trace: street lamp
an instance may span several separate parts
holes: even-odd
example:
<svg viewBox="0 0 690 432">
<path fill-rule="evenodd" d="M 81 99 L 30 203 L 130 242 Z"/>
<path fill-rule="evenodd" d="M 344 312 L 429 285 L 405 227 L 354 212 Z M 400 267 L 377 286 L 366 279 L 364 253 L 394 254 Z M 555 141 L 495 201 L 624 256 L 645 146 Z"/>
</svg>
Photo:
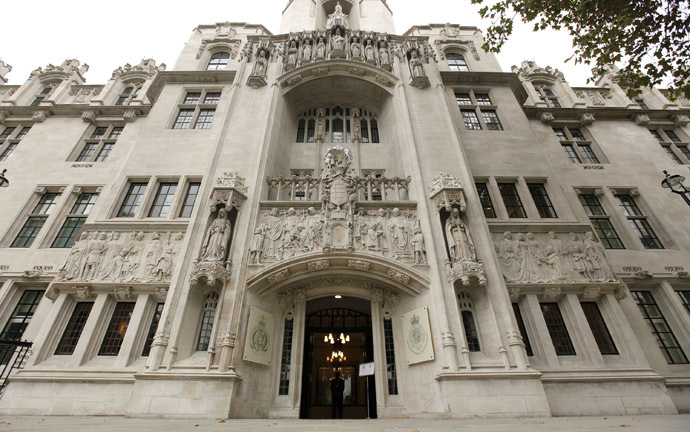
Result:
<svg viewBox="0 0 690 432">
<path fill-rule="evenodd" d="M 9 181 L 6 177 L 5 174 L 7 171 L 7 169 L 3 169 L 1 174 L 0 175 L 0 187 L 8 187 L 9 185 Z"/>
<path fill-rule="evenodd" d="M 689 190 L 683 185 L 683 181 L 685 181 L 685 177 L 678 175 L 671 175 L 664 169 L 665 179 L 661 183 L 662 187 L 670 189 L 674 193 L 681 195 L 686 203 L 690 206 L 690 199 L 688 196 Z"/>
</svg>

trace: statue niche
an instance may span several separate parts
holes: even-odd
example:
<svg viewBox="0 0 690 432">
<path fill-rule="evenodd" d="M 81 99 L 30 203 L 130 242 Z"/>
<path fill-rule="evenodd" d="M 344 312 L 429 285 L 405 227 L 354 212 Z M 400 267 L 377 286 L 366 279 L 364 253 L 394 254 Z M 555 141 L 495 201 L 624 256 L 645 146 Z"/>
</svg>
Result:
<svg viewBox="0 0 690 432">
<path fill-rule="evenodd" d="M 228 253 L 233 233 L 233 229 L 237 214 L 236 209 L 232 209 L 228 212 L 224 206 L 217 211 L 217 215 L 211 214 L 211 222 L 206 230 L 198 258 L 194 262 L 194 267 L 191 278 L 193 283 L 198 283 L 201 278 L 204 277 L 208 285 L 214 285 L 217 279 L 227 279 L 232 264 Z"/>
</svg>

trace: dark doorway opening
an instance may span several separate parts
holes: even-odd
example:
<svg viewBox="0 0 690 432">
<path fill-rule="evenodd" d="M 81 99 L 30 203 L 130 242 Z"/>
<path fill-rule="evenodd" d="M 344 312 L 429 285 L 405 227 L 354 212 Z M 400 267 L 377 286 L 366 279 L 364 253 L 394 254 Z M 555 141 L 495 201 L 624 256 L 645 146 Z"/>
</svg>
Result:
<svg viewBox="0 0 690 432">
<path fill-rule="evenodd" d="M 375 386 L 374 377 L 359 377 L 359 364 L 374 361 L 370 307 L 370 302 L 353 298 L 323 298 L 308 302 L 305 323 L 304 359 L 300 411 L 300 419 L 317 419 L 332 418 L 332 397 L 330 389 L 330 383 L 337 370 L 345 382 L 343 402 L 343 418 L 348 419 L 376 418 Z"/>
</svg>

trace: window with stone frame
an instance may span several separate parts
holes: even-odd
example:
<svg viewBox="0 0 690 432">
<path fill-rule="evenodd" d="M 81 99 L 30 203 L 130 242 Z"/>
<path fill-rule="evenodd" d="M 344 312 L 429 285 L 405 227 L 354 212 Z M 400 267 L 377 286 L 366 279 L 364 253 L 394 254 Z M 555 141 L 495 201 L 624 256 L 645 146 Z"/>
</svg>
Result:
<svg viewBox="0 0 690 432">
<path fill-rule="evenodd" d="M 216 311 L 218 305 L 219 297 L 218 293 L 214 291 L 209 291 L 206 296 L 202 312 L 200 325 L 196 347 L 196 351 L 205 351 L 208 349 L 211 339 L 211 335 L 214 323 Z"/>
<path fill-rule="evenodd" d="M 41 90 L 36 96 L 35 98 L 30 105 L 31 106 L 37 106 L 47 98 L 52 92 L 56 86 L 57 85 L 47 85 L 49 86 L 44 86 Z"/>
<path fill-rule="evenodd" d="M 551 200 L 547 192 L 545 184 L 533 182 L 527 184 L 530 193 L 541 218 L 557 218 L 558 216 Z"/>
<path fill-rule="evenodd" d="M 497 218 L 496 213 L 494 207 L 489 191 L 487 182 L 478 182 L 475 183 L 477 191 L 480 201 L 482 205 L 483 211 L 486 218 Z"/>
<path fill-rule="evenodd" d="M 676 291 L 680 297 L 682 303 L 686 310 L 690 313 L 690 290 L 679 290 L 677 291 Z"/>
<path fill-rule="evenodd" d="M 606 249 L 626 249 L 611 221 L 610 217 L 605 210 L 596 194 L 592 193 L 580 193 L 579 199 L 584 209 L 587 214 L 598 238 Z"/>
<path fill-rule="evenodd" d="M 672 330 L 661 309 L 657 303 L 651 291 L 645 290 L 630 290 L 631 294 L 637 305 L 650 330 L 656 339 L 660 350 L 669 364 L 689 364 L 688 359 Z"/>
<path fill-rule="evenodd" d="M 31 125 L 23 124 L 19 124 L 11 126 L 5 126 L 0 135 L 0 161 L 3 161 L 7 160 L 17 147 L 24 136 L 28 133 L 31 128 Z"/>
<path fill-rule="evenodd" d="M 144 346 L 141 356 L 145 357 L 149 356 L 151 348 L 153 344 L 154 339 L 160 320 L 164 306 L 164 303 L 156 303 L 154 311 L 144 344 Z"/>
<path fill-rule="evenodd" d="M 599 308 L 596 302 L 581 302 L 581 306 L 585 316 L 601 354 L 604 355 L 618 355 L 619 353 Z"/>
<path fill-rule="evenodd" d="M 183 218 L 187 218 L 191 217 L 192 212 L 194 208 L 196 200 L 198 196 L 200 189 L 201 182 L 197 181 L 191 181 L 187 183 L 187 187 L 182 204 L 178 217 Z"/>
<path fill-rule="evenodd" d="M 572 163 L 587 164 L 601 164 L 600 158 L 596 153 L 600 150 L 595 151 L 593 147 L 593 141 L 589 139 L 583 134 L 581 129 L 564 126 L 565 127 L 554 127 L 553 130 L 568 158 Z"/>
<path fill-rule="evenodd" d="M 281 363 L 279 381 L 279 395 L 288 395 L 289 391 L 289 387 L 291 364 L 291 359 L 293 335 L 294 319 L 291 317 L 284 320 L 284 327 L 281 354 Z"/>
<path fill-rule="evenodd" d="M 467 130 L 485 130 L 502 131 L 503 127 L 499 119 L 497 111 L 497 107 L 492 101 L 488 90 L 483 91 L 477 90 L 468 90 L 455 92 L 456 102 L 459 106 L 464 125 Z"/>
<path fill-rule="evenodd" d="M 363 200 L 374 201 L 379 201 L 383 200 L 383 188 L 384 190 L 383 179 L 385 174 L 385 170 L 374 170 L 370 169 L 361 171 L 362 175 L 366 180 L 366 188 L 361 190 Z"/>
<path fill-rule="evenodd" d="M 526 218 L 527 216 L 521 199 L 519 195 L 516 183 L 512 182 L 508 182 L 504 183 L 498 183 L 499 190 L 509 218 Z"/>
<path fill-rule="evenodd" d="M 28 214 L 23 225 L 10 245 L 11 248 L 26 248 L 31 247 L 38 234 L 45 223 L 49 216 L 54 210 L 61 194 L 57 192 L 46 191 L 41 194 L 36 203 Z"/>
<path fill-rule="evenodd" d="M 650 129 L 651 134 L 655 137 L 666 153 L 673 162 L 679 165 L 684 164 L 690 164 L 690 141 L 682 131 L 669 128 L 660 128 L 656 129 Z"/>
<path fill-rule="evenodd" d="M 119 94 L 117 99 L 114 105 L 128 105 L 136 98 L 142 87 L 143 83 L 136 84 L 127 84 L 122 90 Z"/>
<path fill-rule="evenodd" d="M 458 303 L 466 339 L 467 345 L 470 352 L 480 352 L 480 344 L 478 331 L 474 315 L 473 303 L 470 294 L 465 291 L 461 291 L 458 295 Z"/>
<path fill-rule="evenodd" d="M 211 57 L 207 65 L 206 70 L 211 71 L 226 70 L 230 57 L 230 53 L 226 52 L 215 52 Z"/>
<path fill-rule="evenodd" d="M 215 114 L 216 107 L 219 103 L 222 91 L 221 89 L 202 89 L 198 90 L 187 90 L 178 104 L 178 108 L 177 115 L 172 125 L 172 129 L 207 129 L 211 128 Z"/>
<path fill-rule="evenodd" d="M 148 184 L 148 182 L 143 182 L 136 181 L 128 183 L 126 192 L 119 210 L 118 209 L 117 217 L 135 217 L 138 212 Z"/>
<path fill-rule="evenodd" d="M 69 212 L 65 217 L 64 221 L 61 227 L 51 245 L 51 248 L 71 248 L 74 244 L 77 235 L 82 227 L 95 204 L 98 194 L 94 192 L 92 193 L 80 193 L 72 205 Z"/>
<path fill-rule="evenodd" d="M 470 71 L 466 61 L 464 56 L 460 54 L 456 53 L 447 53 L 445 55 L 448 66 L 450 71 Z"/>
<path fill-rule="evenodd" d="M 124 124 L 114 124 L 98 125 L 89 127 L 83 137 L 80 141 L 80 145 L 75 150 L 69 160 L 79 162 L 103 162 L 107 160 L 124 129 Z"/>
<path fill-rule="evenodd" d="M 118 355 L 126 334 L 134 308 L 135 302 L 118 302 L 115 307 L 112 314 L 98 353 L 99 356 L 116 356 Z"/>
<path fill-rule="evenodd" d="M 312 143 L 317 141 L 317 134 L 322 133 L 324 143 L 350 143 L 354 141 L 355 131 L 359 129 L 359 136 L 361 143 L 380 143 L 380 136 L 376 114 L 366 109 L 359 109 L 358 117 L 355 112 L 356 107 L 349 107 L 340 105 L 316 108 L 305 111 L 298 117 L 296 138 L 295 143 Z M 323 114 L 322 120 L 318 118 L 320 109 Z M 357 127 L 353 123 L 357 121 Z"/>
<path fill-rule="evenodd" d="M 519 330 L 525 345 L 526 354 L 529 356 L 534 356 L 530 341 L 524 322 L 519 306 L 519 303 L 512 303 L 513 311 L 515 315 Z"/>
<path fill-rule="evenodd" d="M 645 109 L 649 109 L 649 107 L 641 96 L 637 95 L 639 96 L 634 96 L 632 99 L 640 108 Z"/>
<path fill-rule="evenodd" d="M 561 105 L 557 97 L 552 88 L 548 86 L 544 85 L 536 85 L 535 89 L 538 94 L 540 98 L 548 107 L 555 108 L 560 108 Z"/>
<path fill-rule="evenodd" d="M 148 213 L 148 217 L 155 218 L 166 218 L 170 212 L 178 184 L 178 180 L 173 182 L 162 182 L 158 183 L 154 198 Z"/>
<path fill-rule="evenodd" d="M 44 294 L 44 290 L 27 289 L 23 291 L 8 320 L 4 325 L 0 335 L 0 339 L 16 341 L 22 340 L 23 335 L 31 320 Z M 11 360 L 15 350 L 14 346 L 2 345 L 0 348 L 0 365 L 7 365 Z"/>
<path fill-rule="evenodd" d="M 291 176 L 297 178 L 293 184 L 294 186 L 294 190 L 290 191 L 291 196 L 290 200 L 304 201 L 305 200 L 314 200 L 317 192 L 316 188 L 309 188 L 309 196 L 307 196 L 307 189 L 306 180 L 302 181 L 301 179 L 305 179 L 314 176 L 314 170 L 310 169 L 292 169 L 291 172 Z"/>
<path fill-rule="evenodd" d="M 56 355 L 69 355 L 73 354 L 84 328 L 93 306 L 94 302 L 78 302 L 75 307 L 54 353 Z"/>
<path fill-rule="evenodd" d="M 642 244 L 647 249 L 665 249 L 650 223 L 647 216 L 642 212 L 635 199 L 630 193 L 619 193 L 615 195 L 620 204 L 620 208 L 630 225 L 633 231 Z"/>
<path fill-rule="evenodd" d="M 545 322 L 555 350 L 557 355 L 577 355 L 570 337 L 564 320 L 560 311 L 558 303 L 552 302 L 554 303 L 540 303 L 540 305 Z"/>
</svg>

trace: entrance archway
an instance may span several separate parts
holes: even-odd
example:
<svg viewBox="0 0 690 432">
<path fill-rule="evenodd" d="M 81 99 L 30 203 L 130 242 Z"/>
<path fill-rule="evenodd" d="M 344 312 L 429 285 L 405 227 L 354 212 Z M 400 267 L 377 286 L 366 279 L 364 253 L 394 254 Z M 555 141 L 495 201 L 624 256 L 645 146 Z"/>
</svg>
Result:
<svg viewBox="0 0 690 432">
<path fill-rule="evenodd" d="M 371 313 L 371 303 L 366 300 L 353 297 L 323 297 L 308 301 L 306 305 L 302 385 L 300 409 L 300 418 L 308 419 L 331 418 L 333 410 L 330 384 L 337 370 L 345 382 L 343 402 L 343 418 L 349 419 L 376 418 L 376 398 L 375 381 L 372 376 L 359 377 L 359 364 L 374 361 L 374 355 Z"/>
</svg>

